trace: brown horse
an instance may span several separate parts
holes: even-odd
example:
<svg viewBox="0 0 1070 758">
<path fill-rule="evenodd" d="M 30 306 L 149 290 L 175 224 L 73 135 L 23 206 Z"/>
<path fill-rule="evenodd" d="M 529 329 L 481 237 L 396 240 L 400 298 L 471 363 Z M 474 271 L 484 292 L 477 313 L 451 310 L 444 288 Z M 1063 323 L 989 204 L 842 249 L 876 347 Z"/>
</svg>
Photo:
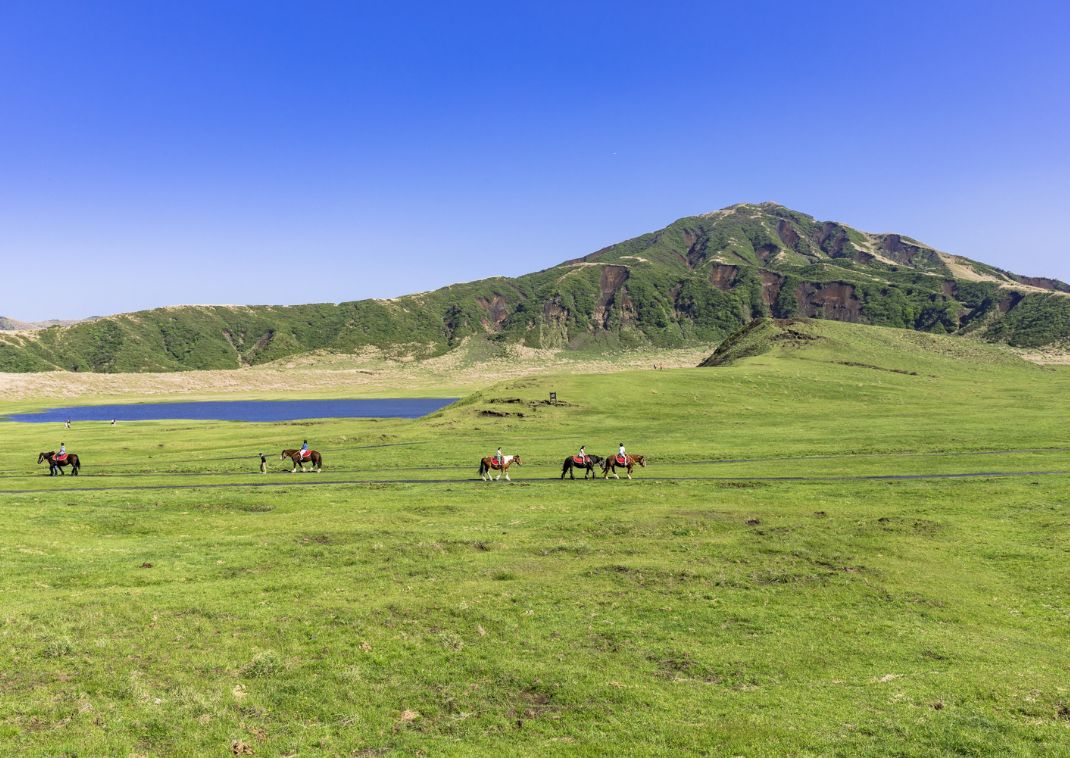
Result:
<svg viewBox="0 0 1070 758">
<path fill-rule="evenodd" d="M 616 472 L 616 468 L 626 468 L 627 478 L 630 480 L 634 465 L 637 464 L 641 467 L 645 467 L 645 455 L 625 455 L 626 463 L 620 462 L 615 454 L 606 458 L 602 465 L 603 469 L 603 478 L 606 479 L 611 472 L 618 480 L 619 476 Z"/>
<path fill-rule="evenodd" d="M 50 470 L 50 476 L 63 475 L 63 467 L 72 466 L 72 476 L 77 476 L 80 471 L 80 458 L 75 454 L 71 453 L 66 455 L 64 459 L 60 460 L 56 458 L 55 451 L 39 453 L 38 464 L 48 461 Z"/>
<path fill-rule="evenodd" d="M 574 479 L 574 470 L 581 469 L 585 471 L 584 477 L 585 481 L 589 477 L 592 479 L 596 478 L 594 471 L 594 466 L 603 464 L 603 460 L 600 456 L 592 455 L 587 455 L 585 463 L 580 462 L 578 456 L 570 456 L 564 460 L 561 476 L 563 480 L 567 472 L 571 479 Z"/>
<path fill-rule="evenodd" d="M 496 481 L 501 479 L 503 472 L 507 481 L 511 481 L 507 471 L 512 464 L 523 465 L 519 455 L 502 456 L 504 462 L 500 464 L 496 456 L 489 456 L 482 459 L 479 468 L 479 474 L 483 480 L 488 481 L 492 479 L 492 470 L 498 470 L 499 474 L 495 479 Z"/>
<path fill-rule="evenodd" d="M 280 455 L 280 460 L 291 459 L 293 463 L 293 467 L 290 474 L 299 470 L 304 473 L 306 463 L 312 463 L 312 472 L 320 472 L 322 469 L 322 458 L 319 452 L 311 449 L 307 457 L 302 458 L 299 450 L 288 449 L 282 451 Z"/>
</svg>

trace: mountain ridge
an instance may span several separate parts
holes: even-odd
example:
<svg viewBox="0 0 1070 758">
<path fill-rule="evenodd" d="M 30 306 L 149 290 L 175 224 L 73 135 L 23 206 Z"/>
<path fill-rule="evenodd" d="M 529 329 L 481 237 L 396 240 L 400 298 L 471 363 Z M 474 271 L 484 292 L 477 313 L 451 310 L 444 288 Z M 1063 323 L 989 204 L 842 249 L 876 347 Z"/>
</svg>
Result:
<svg viewBox="0 0 1070 758">
<path fill-rule="evenodd" d="M 344 353 L 372 346 L 418 357 L 443 354 L 469 338 L 577 350 L 642 346 L 670 347 L 715 342 L 756 317 L 820 318 L 974 336 L 1032 348 L 1070 339 L 1070 285 L 1053 278 L 1022 276 L 963 256 L 945 253 L 903 234 L 862 232 L 841 222 L 823 221 L 772 202 L 739 204 L 674 221 L 665 227 L 520 277 L 493 277 L 395 298 L 287 306 L 170 306 L 26 332 L 0 332 L 0 371 L 174 371 L 256 365 L 315 350 Z"/>
</svg>

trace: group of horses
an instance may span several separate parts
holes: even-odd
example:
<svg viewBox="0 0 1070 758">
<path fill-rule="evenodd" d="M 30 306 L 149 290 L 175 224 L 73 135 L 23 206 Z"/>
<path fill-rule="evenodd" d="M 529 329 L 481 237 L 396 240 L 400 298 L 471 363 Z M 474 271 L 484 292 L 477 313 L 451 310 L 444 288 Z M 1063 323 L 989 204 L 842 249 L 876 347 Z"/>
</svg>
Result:
<svg viewBox="0 0 1070 758">
<path fill-rule="evenodd" d="M 584 479 L 596 479 L 595 467 L 600 466 L 604 480 L 612 474 L 614 478 L 619 479 L 618 468 L 625 469 L 628 480 L 632 478 L 632 473 L 635 466 L 645 467 L 645 455 L 627 455 L 622 458 L 614 455 L 605 458 L 594 455 L 589 455 L 582 459 L 578 456 L 568 456 L 564 461 L 560 478 L 564 480 L 566 473 L 574 480 L 576 470 L 584 470 Z M 500 480 L 504 474 L 506 481 L 511 481 L 508 472 L 511 465 L 523 465 L 519 454 L 506 456 L 500 461 L 497 456 L 484 457 L 480 462 L 479 475 L 485 481 Z M 492 476 L 494 471 L 498 471 L 497 477 Z"/>
<path fill-rule="evenodd" d="M 604 480 L 612 475 L 619 480 L 618 468 L 625 469 L 627 478 L 631 479 L 634 466 L 646 467 L 645 457 L 641 455 L 627 455 L 622 459 L 614 454 L 605 458 L 595 455 L 589 455 L 582 459 L 578 456 L 569 456 L 564 461 L 560 478 L 564 479 L 566 474 L 575 480 L 575 471 L 584 470 L 584 480 L 596 478 L 595 467 L 600 465 Z M 508 472 L 511 465 L 522 465 L 521 455 L 515 454 L 498 459 L 495 455 L 482 458 L 479 468 L 479 476 L 485 481 L 500 480 L 504 474 L 506 481 L 511 481 Z M 50 476 L 63 475 L 65 467 L 71 466 L 71 475 L 78 476 L 81 467 L 79 456 L 71 452 L 61 459 L 57 457 L 55 451 L 39 453 L 38 464 L 48 461 Z M 293 466 L 290 472 L 306 471 L 306 464 L 311 465 L 311 471 L 319 473 L 322 469 L 322 456 L 317 450 L 310 450 L 307 456 L 302 456 L 300 450 L 288 449 L 281 452 L 280 460 L 291 459 Z M 493 477 L 494 470 L 498 472 L 497 477 Z"/>
<path fill-rule="evenodd" d="M 611 474 L 618 480 L 617 468 L 625 469 L 628 480 L 632 478 L 632 473 L 635 466 L 646 467 L 645 456 L 641 455 L 626 455 L 622 457 L 614 454 L 605 458 L 594 455 L 587 455 L 583 460 L 577 455 L 570 456 L 564 461 L 560 478 L 563 479 L 567 473 L 571 479 L 575 479 L 574 472 L 580 469 L 584 470 L 584 479 L 597 478 L 594 470 L 596 466 L 600 466 L 603 474 L 603 479 L 607 479 Z"/>
</svg>

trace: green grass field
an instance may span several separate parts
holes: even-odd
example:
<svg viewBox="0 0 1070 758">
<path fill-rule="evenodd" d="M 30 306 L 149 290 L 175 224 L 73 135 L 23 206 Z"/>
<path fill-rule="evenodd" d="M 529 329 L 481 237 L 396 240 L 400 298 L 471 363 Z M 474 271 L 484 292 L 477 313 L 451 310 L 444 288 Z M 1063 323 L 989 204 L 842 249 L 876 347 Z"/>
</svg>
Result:
<svg viewBox="0 0 1070 758">
<path fill-rule="evenodd" d="M 489 386 L 430 418 L 413 421 L 331 420 L 277 424 L 166 422 L 60 425 L 0 424 L 0 755 L 470 755 L 1070 755 L 1070 370 L 1029 365 L 1001 349 L 953 337 L 813 321 L 755 335 L 737 362 L 716 368 L 531 377 Z M 559 481 L 562 460 L 581 444 L 604 456 L 621 440 L 650 462 L 632 481 Z M 51 479 L 33 461 L 61 439 L 84 460 L 83 476 Z M 307 437 L 326 459 L 321 474 L 287 475 L 277 453 Z M 500 445 L 525 459 L 510 483 L 477 480 L 478 459 Z M 271 474 L 256 474 L 260 449 L 271 454 Z M 0 404 L 0 413 L 42 404 L 34 399 Z M 564 403 L 542 404 L 552 389 Z"/>
</svg>

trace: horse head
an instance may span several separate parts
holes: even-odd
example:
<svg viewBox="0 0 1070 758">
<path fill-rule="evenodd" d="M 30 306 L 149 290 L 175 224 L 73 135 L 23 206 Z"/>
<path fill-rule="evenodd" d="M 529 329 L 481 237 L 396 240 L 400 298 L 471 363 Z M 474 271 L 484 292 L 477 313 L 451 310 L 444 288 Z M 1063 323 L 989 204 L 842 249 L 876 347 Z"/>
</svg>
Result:
<svg viewBox="0 0 1070 758">
<path fill-rule="evenodd" d="M 280 460 L 285 460 L 291 451 L 283 450 L 280 455 Z"/>
<path fill-rule="evenodd" d="M 645 467 L 645 456 L 635 456 L 635 462 L 637 462 L 641 467 Z"/>
<path fill-rule="evenodd" d="M 41 452 L 38 459 L 37 463 L 39 464 L 44 461 L 51 459 L 55 453 L 50 452 L 46 453 L 45 452 Z"/>
<path fill-rule="evenodd" d="M 523 465 L 520 457 L 517 453 L 512 456 L 512 462 L 519 466 L 519 465 Z"/>
</svg>

